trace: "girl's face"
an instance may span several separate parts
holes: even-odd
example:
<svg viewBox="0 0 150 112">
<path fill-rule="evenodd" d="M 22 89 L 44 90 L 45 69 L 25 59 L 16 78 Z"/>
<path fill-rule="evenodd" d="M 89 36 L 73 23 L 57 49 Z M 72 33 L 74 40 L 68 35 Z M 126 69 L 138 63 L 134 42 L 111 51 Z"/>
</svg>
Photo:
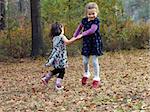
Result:
<svg viewBox="0 0 150 112">
<path fill-rule="evenodd" d="M 94 7 L 93 9 L 87 9 L 87 14 L 88 20 L 94 20 L 97 16 L 97 11 Z"/>
</svg>

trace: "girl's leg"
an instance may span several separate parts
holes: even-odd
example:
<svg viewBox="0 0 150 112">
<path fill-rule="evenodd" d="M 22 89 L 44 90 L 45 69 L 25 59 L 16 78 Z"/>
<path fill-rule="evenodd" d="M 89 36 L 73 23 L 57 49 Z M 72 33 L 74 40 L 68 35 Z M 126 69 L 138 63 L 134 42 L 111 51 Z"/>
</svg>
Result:
<svg viewBox="0 0 150 112">
<path fill-rule="evenodd" d="M 91 57 L 93 58 L 93 62 L 94 72 L 94 79 L 92 80 L 100 81 L 100 77 L 99 74 L 100 68 L 98 60 L 98 56 L 94 55 Z"/>
<path fill-rule="evenodd" d="M 52 76 L 53 76 L 59 73 L 59 69 L 57 68 L 55 68 L 55 69 L 51 71 Z"/>
<path fill-rule="evenodd" d="M 59 73 L 59 69 L 55 68 L 55 69 L 51 71 L 47 74 L 45 76 L 48 80 L 53 76 Z"/>
<path fill-rule="evenodd" d="M 93 57 L 93 61 L 94 73 L 93 84 L 92 82 L 93 88 L 97 88 L 98 87 L 100 82 L 100 78 L 99 74 L 100 68 L 98 60 L 98 56 L 94 55 L 91 57 Z"/>
<path fill-rule="evenodd" d="M 63 79 L 65 72 L 65 68 L 60 68 L 62 69 L 58 69 L 58 72 L 59 74 L 57 78 L 59 78 Z"/>
<path fill-rule="evenodd" d="M 89 67 L 89 62 L 88 64 L 89 60 L 89 57 L 85 56 L 83 56 L 83 60 L 84 70 L 84 74 L 82 78 L 82 85 L 86 85 L 87 81 L 87 80 L 90 76 Z"/>
<path fill-rule="evenodd" d="M 90 77 L 89 66 L 89 56 L 83 56 L 83 61 L 84 71 L 84 75 L 82 76 L 89 78 Z"/>
<path fill-rule="evenodd" d="M 48 73 L 42 77 L 42 80 L 45 85 L 47 85 L 49 80 L 53 77 L 51 76 L 58 74 L 58 71 L 55 67 L 55 69 Z"/>
<path fill-rule="evenodd" d="M 55 88 L 58 90 L 63 89 L 62 83 L 65 72 L 65 68 L 61 68 L 63 69 L 58 69 L 59 74 L 56 80 Z"/>
</svg>

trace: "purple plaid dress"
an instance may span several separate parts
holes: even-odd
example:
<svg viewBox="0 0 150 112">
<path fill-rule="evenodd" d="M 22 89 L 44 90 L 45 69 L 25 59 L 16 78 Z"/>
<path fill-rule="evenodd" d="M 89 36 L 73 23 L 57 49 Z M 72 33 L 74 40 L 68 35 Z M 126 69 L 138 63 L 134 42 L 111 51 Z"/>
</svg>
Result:
<svg viewBox="0 0 150 112">
<path fill-rule="evenodd" d="M 85 56 L 95 55 L 98 56 L 103 55 L 102 49 L 103 47 L 102 41 L 99 30 L 99 24 L 100 22 L 98 18 L 96 18 L 93 20 L 88 21 L 88 20 L 87 16 L 86 18 L 83 18 L 81 24 L 82 22 L 83 27 L 83 31 L 86 31 L 90 29 L 93 24 L 97 25 L 98 26 L 97 29 L 93 34 L 84 36 L 83 37 L 82 51 L 81 54 Z"/>
</svg>

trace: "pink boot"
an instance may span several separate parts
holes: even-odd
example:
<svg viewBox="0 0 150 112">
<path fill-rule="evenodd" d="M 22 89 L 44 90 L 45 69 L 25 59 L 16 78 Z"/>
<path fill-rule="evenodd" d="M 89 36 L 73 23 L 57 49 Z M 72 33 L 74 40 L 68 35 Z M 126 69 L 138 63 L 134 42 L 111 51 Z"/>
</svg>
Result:
<svg viewBox="0 0 150 112">
<path fill-rule="evenodd" d="M 62 85 L 62 79 L 61 78 L 57 78 L 56 81 L 55 88 L 56 90 L 60 90 L 64 88 Z"/>
<path fill-rule="evenodd" d="M 48 81 L 51 79 L 52 75 L 51 73 L 48 73 L 41 78 L 41 79 L 43 83 L 47 86 L 48 85 Z"/>
</svg>

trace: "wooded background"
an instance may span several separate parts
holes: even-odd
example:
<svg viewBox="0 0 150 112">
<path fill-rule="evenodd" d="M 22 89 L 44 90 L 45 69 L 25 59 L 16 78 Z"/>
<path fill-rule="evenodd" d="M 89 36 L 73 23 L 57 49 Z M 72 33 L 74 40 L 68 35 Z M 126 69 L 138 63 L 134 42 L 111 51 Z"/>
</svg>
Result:
<svg viewBox="0 0 150 112">
<path fill-rule="evenodd" d="M 33 56 L 44 55 L 50 51 L 51 45 L 51 41 L 49 35 L 50 24 L 57 21 L 62 22 L 65 26 L 65 33 L 68 38 L 71 38 L 76 28 L 84 16 L 84 8 L 86 3 L 93 1 L 97 3 L 99 7 L 100 13 L 98 15 L 101 21 L 101 26 L 100 31 L 103 39 L 104 45 L 104 51 L 113 51 L 127 49 L 125 50 L 134 49 L 145 49 L 149 48 L 149 27 L 150 13 L 149 9 L 150 5 L 150 0 L 90 0 L 32 0 L 0 0 L 0 51 L 1 57 L 9 56 L 18 58 L 19 57 Z M 82 45 L 80 40 L 73 45 L 68 48 L 69 55 L 77 55 L 80 51 Z"/>
</svg>

